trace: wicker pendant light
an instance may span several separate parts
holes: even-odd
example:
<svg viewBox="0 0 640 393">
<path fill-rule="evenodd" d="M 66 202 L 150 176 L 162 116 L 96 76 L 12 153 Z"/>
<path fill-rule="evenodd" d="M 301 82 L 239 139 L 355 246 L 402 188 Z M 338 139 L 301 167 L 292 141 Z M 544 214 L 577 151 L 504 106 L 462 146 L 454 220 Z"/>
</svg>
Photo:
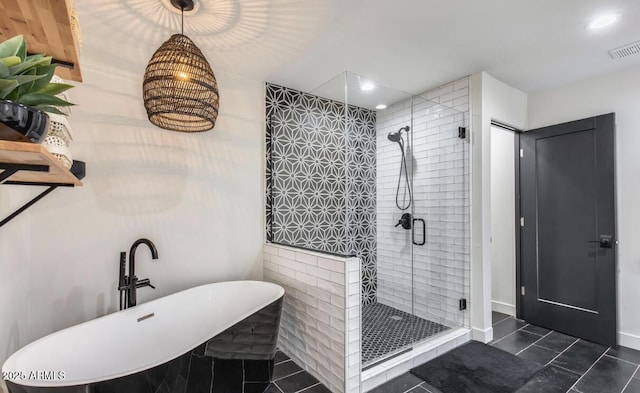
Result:
<svg viewBox="0 0 640 393">
<path fill-rule="evenodd" d="M 193 0 L 171 0 L 172 4 L 182 11 L 182 33 L 172 35 L 153 55 L 146 68 L 143 84 L 143 95 L 144 103 L 150 122 L 159 127 L 170 130 L 185 132 L 198 132 L 210 130 L 214 127 L 218 113 L 219 103 L 219 96 L 217 83 L 211 67 L 202 53 L 191 40 L 183 34 L 184 22 L 184 11 L 193 9 Z"/>
</svg>

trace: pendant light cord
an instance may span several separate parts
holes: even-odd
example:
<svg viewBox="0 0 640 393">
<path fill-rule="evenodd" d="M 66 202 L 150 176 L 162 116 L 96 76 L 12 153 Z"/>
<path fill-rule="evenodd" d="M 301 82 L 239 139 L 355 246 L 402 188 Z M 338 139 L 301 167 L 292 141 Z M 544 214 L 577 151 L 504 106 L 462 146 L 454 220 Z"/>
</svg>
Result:
<svg viewBox="0 0 640 393">
<path fill-rule="evenodd" d="M 181 34 L 184 35 L 184 7 L 181 7 Z"/>
</svg>

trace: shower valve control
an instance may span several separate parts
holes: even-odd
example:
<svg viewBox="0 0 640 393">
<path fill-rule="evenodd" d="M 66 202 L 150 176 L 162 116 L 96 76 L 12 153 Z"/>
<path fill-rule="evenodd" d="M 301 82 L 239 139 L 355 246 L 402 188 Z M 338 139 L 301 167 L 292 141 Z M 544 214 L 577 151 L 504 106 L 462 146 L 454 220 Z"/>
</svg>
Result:
<svg viewBox="0 0 640 393">
<path fill-rule="evenodd" d="M 396 223 L 395 227 L 401 226 L 405 229 L 408 230 L 412 228 L 412 221 L 413 223 L 412 217 L 410 213 L 403 213 L 401 217 L 397 224 Z"/>
</svg>

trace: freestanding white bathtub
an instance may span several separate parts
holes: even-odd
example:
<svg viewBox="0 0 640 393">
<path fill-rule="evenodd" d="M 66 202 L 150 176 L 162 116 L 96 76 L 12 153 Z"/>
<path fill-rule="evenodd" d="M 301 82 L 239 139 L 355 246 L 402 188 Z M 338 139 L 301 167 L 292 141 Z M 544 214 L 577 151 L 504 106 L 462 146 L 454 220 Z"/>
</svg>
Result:
<svg viewBox="0 0 640 393">
<path fill-rule="evenodd" d="M 210 284 L 189 289 L 53 333 L 26 346 L 13 354 L 3 365 L 2 374 L 11 392 L 40 392 L 54 388 L 57 392 L 94 391 L 123 391 L 122 382 L 133 390 L 154 392 L 159 391 L 178 392 L 201 391 L 202 389 L 188 389 L 186 380 L 173 387 L 172 381 L 161 380 L 169 374 L 178 375 L 187 367 L 193 366 L 193 356 L 198 356 L 197 361 L 205 357 L 206 342 L 224 332 L 231 340 L 240 336 L 237 332 L 225 333 L 229 329 L 277 302 L 281 303 L 285 290 L 276 284 L 254 281 L 236 281 Z M 159 381 L 158 386 L 140 387 L 136 381 L 132 382 L 130 376 L 139 375 L 149 380 L 148 370 Z M 252 333 L 255 327 L 253 323 L 245 324 L 244 330 Z M 269 321 L 279 323 L 279 307 L 277 313 Z M 115 387 L 113 380 L 121 384 Z M 163 383 L 169 387 L 160 388 Z M 99 389 L 92 388 L 99 385 Z"/>
</svg>

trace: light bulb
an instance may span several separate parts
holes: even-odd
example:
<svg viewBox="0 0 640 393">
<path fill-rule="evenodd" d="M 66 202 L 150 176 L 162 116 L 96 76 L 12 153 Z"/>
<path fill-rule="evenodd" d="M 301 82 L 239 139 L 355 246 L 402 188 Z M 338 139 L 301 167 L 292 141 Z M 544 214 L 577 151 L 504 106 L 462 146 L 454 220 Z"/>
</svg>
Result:
<svg viewBox="0 0 640 393">
<path fill-rule="evenodd" d="M 176 76 L 176 79 L 183 81 L 188 81 L 190 78 L 188 73 L 184 71 L 178 71 L 175 76 Z"/>
<path fill-rule="evenodd" d="M 603 15 L 594 19 L 588 26 L 588 28 L 594 30 L 603 28 L 611 25 L 615 23 L 619 19 L 618 15 L 614 14 L 606 14 L 608 15 Z"/>
<path fill-rule="evenodd" d="M 376 86 L 374 82 L 365 79 L 361 79 L 359 84 L 362 91 L 370 91 L 374 89 L 375 89 Z"/>
</svg>

